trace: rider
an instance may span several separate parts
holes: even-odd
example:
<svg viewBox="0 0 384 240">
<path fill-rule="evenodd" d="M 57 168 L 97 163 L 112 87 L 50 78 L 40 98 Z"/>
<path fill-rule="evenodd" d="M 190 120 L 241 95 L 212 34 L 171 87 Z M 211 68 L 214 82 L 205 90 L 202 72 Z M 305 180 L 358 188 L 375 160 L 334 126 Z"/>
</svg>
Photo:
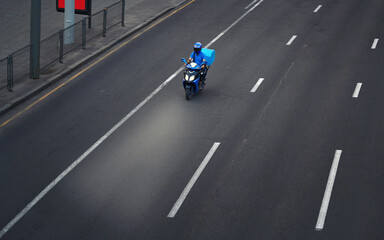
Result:
<svg viewBox="0 0 384 240">
<path fill-rule="evenodd" d="M 191 54 L 190 57 L 187 62 L 188 62 L 189 65 L 190 62 L 194 62 L 200 66 L 201 66 L 202 69 L 201 74 L 203 80 L 201 81 L 205 81 L 206 69 L 206 57 L 202 51 L 201 53 L 202 45 L 200 42 L 196 42 L 194 45 L 194 50 Z"/>
</svg>

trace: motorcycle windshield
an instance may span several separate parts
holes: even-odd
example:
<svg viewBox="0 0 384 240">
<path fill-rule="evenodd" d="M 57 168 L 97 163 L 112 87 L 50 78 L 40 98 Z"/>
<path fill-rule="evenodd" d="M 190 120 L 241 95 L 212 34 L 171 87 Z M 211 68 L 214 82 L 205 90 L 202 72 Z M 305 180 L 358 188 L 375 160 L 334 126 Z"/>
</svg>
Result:
<svg viewBox="0 0 384 240">
<path fill-rule="evenodd" d="M 187 68 L 190 70 L 200 70 L 201 68 L 199 65 L 193 62 L 189 64 L 188 63 Z"/>
</svg>

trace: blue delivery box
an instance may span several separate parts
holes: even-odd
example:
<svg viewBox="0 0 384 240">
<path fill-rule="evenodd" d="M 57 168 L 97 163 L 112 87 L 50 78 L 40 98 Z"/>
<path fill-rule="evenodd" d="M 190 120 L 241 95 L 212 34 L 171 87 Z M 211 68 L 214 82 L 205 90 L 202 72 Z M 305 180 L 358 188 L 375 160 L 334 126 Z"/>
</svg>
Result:
<svg viewBox="0 0 384 240">
<path fill-rule="evenodd" d="M 202 48 L 202 52 L 206 57 L 207 65 L 210 66 L 215 60 L 215 51 L 214 49 L 210 49 Z"/>
</svg>

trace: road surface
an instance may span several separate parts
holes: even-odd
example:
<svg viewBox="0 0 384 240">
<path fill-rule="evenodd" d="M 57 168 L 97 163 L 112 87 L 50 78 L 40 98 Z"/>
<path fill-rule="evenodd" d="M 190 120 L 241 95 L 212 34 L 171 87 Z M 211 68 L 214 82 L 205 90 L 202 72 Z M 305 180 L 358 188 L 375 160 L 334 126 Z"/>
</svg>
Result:
<svg viewBox="0 0 384 240">
<path fill-rule="evenodd" d="M 2 124 L 17 114 L 22 113 L 0 128 L 0 222 L 3 240 L 24 239 L 232 239 L 381 239 L 384 233 L 384 180 L 384 125 L 383 39 L 384 2 L 379 0 L 360 1 L 284 0 L 196 0 L 171 14 L 93 65 L 85 66 L 83 71 L 62 81 L 71 80 L 56 90 L 52 88 L 0 118 Z M 182 88 L 181 57 L 188 57 L 196 40 L 216 50 L 216 60 L 208 72 L 206 89 L 187 102 Z"/>
</svg>

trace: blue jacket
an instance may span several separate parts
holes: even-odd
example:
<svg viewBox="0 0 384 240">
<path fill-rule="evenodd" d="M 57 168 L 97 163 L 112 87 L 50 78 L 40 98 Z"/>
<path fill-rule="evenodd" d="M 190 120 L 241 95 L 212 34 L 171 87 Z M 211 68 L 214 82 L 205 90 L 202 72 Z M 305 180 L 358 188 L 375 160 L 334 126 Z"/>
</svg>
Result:
<svg viewBox="0 0 384 240">
<path fill-rule="evenodd" d="M 191 52 L 193 53 L 190 56 L 190 58 L 192 58 L 194 62 L 198 64 L 200 67 L 202 64 L 206 64 L 206 61 L 203 60 L 206 59 L 206 55 L 205 57 L 204 53 L 200 52 L 201 53 L 197 54 L 195 52 Z"/>
</svg>

